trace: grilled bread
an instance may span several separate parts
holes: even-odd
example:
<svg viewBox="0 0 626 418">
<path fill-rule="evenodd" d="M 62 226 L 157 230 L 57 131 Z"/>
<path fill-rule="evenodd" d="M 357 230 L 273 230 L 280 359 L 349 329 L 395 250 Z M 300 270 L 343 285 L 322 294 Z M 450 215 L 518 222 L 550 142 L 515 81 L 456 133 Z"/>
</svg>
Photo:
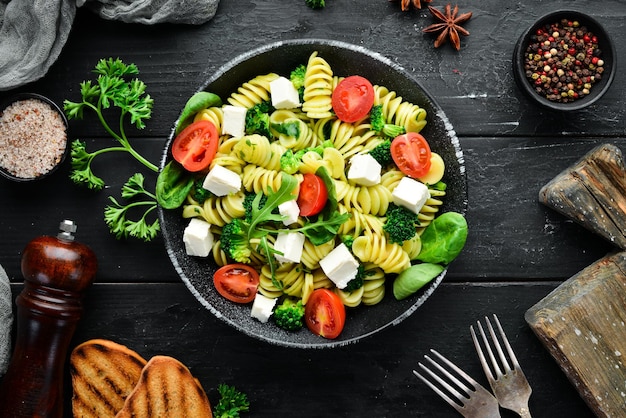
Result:
<svg viewBox="0 0 626 418">
<path fill-rule="evenodd" d="M 82 343 L 73 350 L 70 359 L 70 368 L 73 391 L 72 404 L 73 416 L 83 418 L 97 417 L 101 418 L 114 417 L 122 408 L 126 399 L 135 387 L 140 378 L 143 367 L 147 364 L 146 360 L 132 350 L 122 345 L 108 340 L 94 339 Z"/>
<path fill-rule="evenodd" d="M 143 369 L 140 379 L 133 391 L 127 398 L 122 409 L 117 413 L 117 418 L 141 417 L 146 418 L 212 418 L 211 406 L 204 390 L 198 380 L 194 378 L 186 366 L 174 358 L 167 356 L 153 356 Z"/>
</svg>

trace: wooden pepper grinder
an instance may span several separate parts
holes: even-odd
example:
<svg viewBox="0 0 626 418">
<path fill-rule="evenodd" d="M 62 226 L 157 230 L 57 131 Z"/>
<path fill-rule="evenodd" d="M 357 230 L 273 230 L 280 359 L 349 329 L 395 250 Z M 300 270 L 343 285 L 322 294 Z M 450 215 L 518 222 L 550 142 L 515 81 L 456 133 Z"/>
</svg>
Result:
<svg viewBox="0 0 626 418">
<path fill-rule="evenodd" d="M 0 417 L 63 417 L 63 389 L 64 367 L 70 342 L 82 313 L 82 298 L 84 290 L 92 284 L 97 268 L 97 261 L 94 253 L 89 247 L 74 240 L 75 223 L 66 220 L 60 223 L 60 231 L 56 237 L 46 236 L 37 237 L 27 244 L 22 255 L 21 266 L 25 287 L 16 300 L 17 308 L 16 322 L 17 326 L 16 345 L 7 371 L 0 386 Z"/>
</svg>

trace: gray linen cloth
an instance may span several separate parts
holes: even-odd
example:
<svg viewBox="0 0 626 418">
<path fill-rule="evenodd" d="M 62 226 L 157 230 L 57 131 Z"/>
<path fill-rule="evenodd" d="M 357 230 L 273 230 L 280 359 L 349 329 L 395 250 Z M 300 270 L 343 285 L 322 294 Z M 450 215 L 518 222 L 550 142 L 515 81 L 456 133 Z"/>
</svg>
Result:
<svg viewBox="0 0 626 418">
<path fill-rule="evenodd" d="M 12 295 L 8 277 L 4 269 L 0 265 L 0 377 L 6 372 L 10 358 L 11 352 L 11 332 L 13 320 L 12 305 Z"/>
<path fill-rule="evenodd" d="M 217 11 L 219 0 L 0 0 L 0 91 L 12 89 L 36 80 L 44 76 L 58 57 L 68 38 L 75 16 L 77 7 L 86 7 L 105 19 L 118 20 L 129 23 L 153 24 L 164 23 L 201 24 L 211 19 Z"/>
</svg>

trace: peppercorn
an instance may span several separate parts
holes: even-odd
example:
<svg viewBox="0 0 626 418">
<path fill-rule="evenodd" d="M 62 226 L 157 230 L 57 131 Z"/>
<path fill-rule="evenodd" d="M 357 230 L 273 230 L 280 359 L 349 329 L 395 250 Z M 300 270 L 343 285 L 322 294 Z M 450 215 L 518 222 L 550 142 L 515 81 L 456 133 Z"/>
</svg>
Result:
<svg viewBox="0 0 626 418">
<path fill-rule="evenodd" d="M 540 27 L 533 34 L 525 51 L 525 60 L 524 67 L 527 79 L 535 85 L 536 92 L 549 100 L 566 103 L 588 95 L 594 83 L 601 79 L 604 69 L 597 37 L 583 25 L 579 22 L 563 19 L 557 22 Z"/>
</svg>

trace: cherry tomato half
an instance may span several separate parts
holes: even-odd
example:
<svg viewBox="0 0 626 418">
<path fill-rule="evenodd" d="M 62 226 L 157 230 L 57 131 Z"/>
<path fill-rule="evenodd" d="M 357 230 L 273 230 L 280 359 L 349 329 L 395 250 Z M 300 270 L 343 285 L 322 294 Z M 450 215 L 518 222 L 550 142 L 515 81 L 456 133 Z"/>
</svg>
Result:
<svg viewBox="0 0 626 418">
<path fill-rule="evenodd" d="M 300 215 L 305 216 L 312 216 L 318 214 L 324 207 L 326 203 L 328 195 L 327 189 L 325 184 L 321 177 L 311 173 L 307 173 L 303 175 L 303 180 L 299 188 L 299 194 L 297 199 L 297 203 L 300 210 Z"/>
<path fill-rule="evenodd" d="M 315 334 L 330 339 L 334 339 L 338 337 L 344 328 L 346 316 L 346 312 L 345 307 L 338 295 L 328 289 L 322 288 L 313 291 L 305 306 L 305 322 L 308 328 Z"/>
<path fill-rule="evenodd" d="M 392 141 L 391 148 L 391 154 L 395 163 L 402 172 L 408 176 L 414 178 L 418 178 L 427 174 L 431 165 L 431 152 L 429 144 L 423 136 L 414 132 L 410 132 L 397 137 Z"/>
<path fill-rule="evenodd" d="M 218 269 L 214 274 L 213 279 L 216 290 L 224 297 L 234 302 L 241 303 L 248 303 L 253 301 L 256 295 L 259 284 L 259 275 L 256 270 L 249 266 L 244 264 L 228 264 Z"/>
<path fill-rule="evenodd" d="M 338 84 L 332 94 L 332 106 L 335 113 L 340 120 L 349 123 L 355 122 L 367 116 L 374 103 L 374 89 L 371 83 L 363 77 L 355 75 L 345 78 Z"/>
<path fill-rule="evenodd" d="M 187 170 L 191 172 L 197 172 L 208 168 L 216 153 L 218 148 L 219 136 L 216 127 L 212 122 L 205 120 L 200 120 L 188 126 L 178 134 L 173 143 L 172 148 L 173 158 L 183 166 Z"/>
</svg>

